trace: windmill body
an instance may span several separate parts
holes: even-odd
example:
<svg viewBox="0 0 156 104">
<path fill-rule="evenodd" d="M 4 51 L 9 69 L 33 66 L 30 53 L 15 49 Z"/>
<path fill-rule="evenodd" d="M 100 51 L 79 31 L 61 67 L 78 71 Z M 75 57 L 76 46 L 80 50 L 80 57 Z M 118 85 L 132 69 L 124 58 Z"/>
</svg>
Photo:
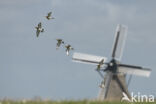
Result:
<svg viewBox="0 0 156 104">
<path fill-rule="evenodd" d="M 128 93 L 128 87 L 126 81 L 126 74 L 136 75 L 149 77 L 151 70 L 146 68 L 143 68 L 139 66 L 130 65 L 122 64 L 121 62 L 122 54 L 126 38 L 127 32 L 127 27 L 123 25 L 118 25 L 115 33 L 115 37 L 113 47 L 112 54 L 112 58 L 108 63 L 106 60 L 107 58 L 99 56 L 89 55 L 90 54 L 74 53 L 73 56 L 73 61 L 90 64 L 94 64 L 97 65 L 97 69 L 96 70 L 102 78 L 103 81 L 100 93 L 99 92 L 98 100 L 116 100 L 120 101 L 123 96 L 123 93 L 127 95 L 130 99 L 129 91 Z"/>
</svg>

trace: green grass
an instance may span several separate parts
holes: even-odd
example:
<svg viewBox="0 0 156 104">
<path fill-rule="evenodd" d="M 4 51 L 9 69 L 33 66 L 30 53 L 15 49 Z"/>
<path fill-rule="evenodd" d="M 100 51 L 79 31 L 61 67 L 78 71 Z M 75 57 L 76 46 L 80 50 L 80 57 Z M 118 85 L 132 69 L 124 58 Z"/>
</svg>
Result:
<svg viewBox="0 0 156 104">
<path fill-rule="evenodd" d="M 147 103 L 140 103 L 142 102 L 138 103 L 134 103 L 120 102 L 101 102 L 93 101 L 84 100 L 80 101 L 0 101 L 0 104 L 156 104 L 156 102 L 155 102 L 149 103 L 151 102 Z"/>
</svg>

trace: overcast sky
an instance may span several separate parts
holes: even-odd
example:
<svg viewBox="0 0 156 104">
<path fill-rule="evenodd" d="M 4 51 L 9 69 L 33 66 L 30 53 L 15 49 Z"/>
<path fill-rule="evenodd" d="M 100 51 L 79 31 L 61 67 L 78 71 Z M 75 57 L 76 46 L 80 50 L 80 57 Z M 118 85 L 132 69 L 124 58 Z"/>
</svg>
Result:
<svg viewBox="0 0 156 104">
<path fill-rule="evenodd" d="M 65 49 L 56 50 L 56 38 L 63 38 L 66 42 L 70 44 L 75 48 L 75 52 L 79 52 L 108 57 L 108 61 L 110 59 L 114 35 L 117 24 L 123 24 L 128 26 L 128 37 L 127 37 L 122 59 L 122 63 L 138 65 L 153 69 L 152 70 L 152 75 L 148 78 L 134 76 L 129 87 L 130 92 L 145 94 L 147 95 L 152 94 L 156 96 L 156 86 L 155 81 L 156 77 L 156 73 L 155 69 L 156 65 L 155 57 L 156 49 L 156 0 L 133 0 L 129 1 L 117 0 L 48 0 L 1 0 L 0 3 L 0 72 L 0 98 L 8 97 L 11 98 L 31 98 L 35 96 L 40 96 L 44 98 L 59 99 L 72 99 L 95 98 L 99 92 L 99 88 L 98 86 L 102 80 L 95 70 L 96 66 L 77 63 L 73 63 L 71 60 L 71 54 L 69 57 L 65 55 Z M 41 21 L 46 31 L 37 38 L 36 37 L 35 26 Z M 51 10 L 55 19 L 50 21 L 46 20 L 45 17 Z"/>
</svg>

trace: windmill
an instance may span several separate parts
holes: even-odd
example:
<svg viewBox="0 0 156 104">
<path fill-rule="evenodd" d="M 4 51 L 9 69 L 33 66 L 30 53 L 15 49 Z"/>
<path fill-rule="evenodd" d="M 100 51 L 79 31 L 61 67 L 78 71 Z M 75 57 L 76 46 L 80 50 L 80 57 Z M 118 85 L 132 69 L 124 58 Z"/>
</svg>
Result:
<svg viewBox="0 0 156 104">
<path fill-rule="evenodd" d="M 138 66 L 122 64 L 121 62 L 122 54 L 126 36 L 127 34 L 127 27 L 124 25 L 119 24 L 117 27 L 115 34 L 115 38 L 112 53 L 112 59 L 108 62 L 105 60 L 108 58 L 104 57 L 91 55 L 87 54 L 79 53 L 74 53 L 73 56 L 73 61 L 84 63 L 97 65 L 97 71 L 103 79 L 102 83 L 101 84 L 101 91 L 99 94 L 98 99 L 101 100 L 116 100 L 120 101 L 123 96 L 123 93 L 127 95 L 130 99 L 129 91 L 128 93 L 128 87 L 126 81 L 126 74 L 143 76 L 148 77 L 150 76 L 151 70 L 149 69 Z"/>
</svg>

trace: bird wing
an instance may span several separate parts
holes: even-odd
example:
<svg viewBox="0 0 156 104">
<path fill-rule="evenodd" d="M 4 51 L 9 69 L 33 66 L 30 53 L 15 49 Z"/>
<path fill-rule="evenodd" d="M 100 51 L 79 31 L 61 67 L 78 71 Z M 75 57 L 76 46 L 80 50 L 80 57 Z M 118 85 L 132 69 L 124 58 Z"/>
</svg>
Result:
<svg viewBox="0 0 156 104">
<path fill-rule="evenodd" d="M 67 45 L 65 45 L 65 47 L 67 50 L 69 46 Z"/>
<path fill-rule="evenodd" d="M 99 63 L 99 65 L 102 65 L 104 63 L 104 59 L 102 59 Z"/>
<path fill-rule="evenodd" d="M 61 43 L 59 40 L 57 43 L 58 48 L 59 46 L 60 48 Z"/>
<path fill-rule="evenodd" d="M 50 17 L 52 13 L 53 12 L 49 12 L 48 15 L 48 17 Z"/>
<path fill-rule="evenodd" d="M 37 38 L 39 36 L 40 30 L 37 29 L 36 34 Z"/>
<path fill-rule="evenodd" d="M 60 42 L 63 44 L 64 44 L 64 41 Z"/>
<path fill-rule="evenodd" d="M 41 28 L 42 26 L 41 21 L 38 25 L 38 28 Z"/>
<path fill-rule="evenodd" d="M 60 38 L 56 39 L 58 41 L 62 41 L 62 39 L 58 39 Z"/>
</svg>

